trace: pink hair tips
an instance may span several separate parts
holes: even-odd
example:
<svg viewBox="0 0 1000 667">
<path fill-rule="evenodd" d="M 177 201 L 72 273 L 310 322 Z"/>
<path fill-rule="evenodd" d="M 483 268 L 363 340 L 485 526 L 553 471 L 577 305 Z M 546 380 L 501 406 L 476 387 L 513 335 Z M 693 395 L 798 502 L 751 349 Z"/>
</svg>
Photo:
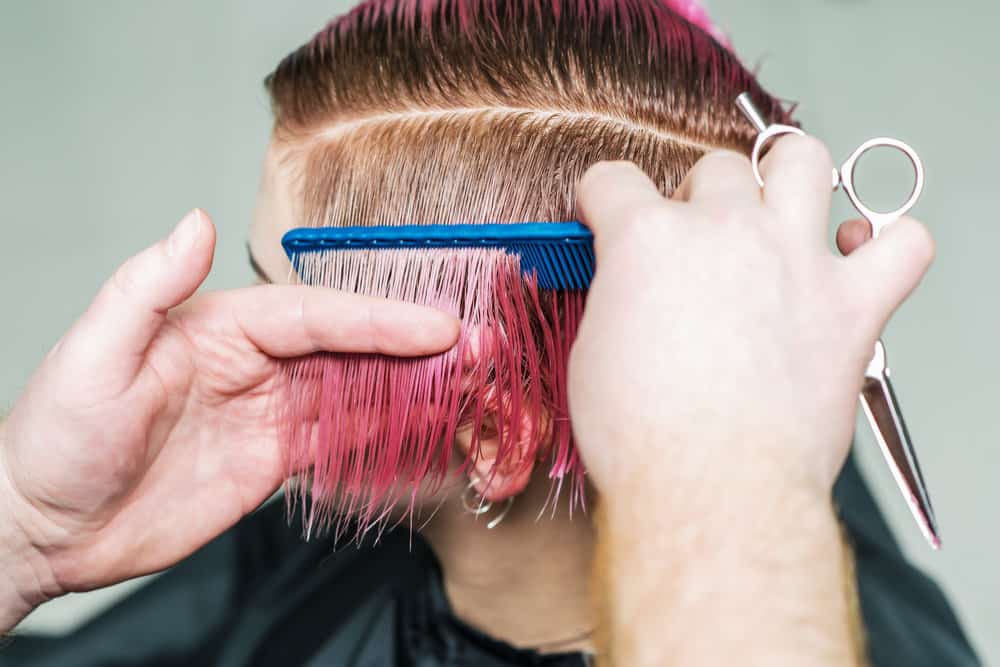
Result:
<svg viewBox="0 0 1000 667">
<path fill-rule="evenodd" d="M 301 282 L 436 306 L 460 316 L 464 325 L 459 345 L 450 352 L 426 358 L 400 359 L 377 355 L 324 354 L 286 363 L 279 426 L 289 478 L 297 478 L 287 493 L 290 505 L 302 504 L 307 533 L 333 526 L 338 534 L 354 522 L 360 535 L 374 528 L 381 530 L 396 513 L 413 518 L 420 492 L 437 492 L 452 470 L 465 473 L 480 455 L 480 433 L 485 429 L 498 443 L 486 485 L 497 471 L 513 467 L 520 471 L 546 459 L 555 501 L 564 480 L 570 480 L 570 507 L 583 505 L 583 469 L 572 443 L 566 392 L 566 363 L 583 309 L 584 293 L 574 291 L 556 292 L 539 289 L 535 281 L 522 277 L 518 258 L 496 250 L 347 250 L 308 253 L 299 257 L 295 265 Z M 457 431 L 469 426 L 473 439 L 465 460 L 456 466 L 452 461 Z"/>
<path fill-rule="evenodd" d="M 686 20 L 705 31 L 717 40 L 722 45 L 729 47 L 730 43 L 726 35 L 712 19 L 703 4 L 698 0 L 666 0 L 667 6 Z"/>
</svg>

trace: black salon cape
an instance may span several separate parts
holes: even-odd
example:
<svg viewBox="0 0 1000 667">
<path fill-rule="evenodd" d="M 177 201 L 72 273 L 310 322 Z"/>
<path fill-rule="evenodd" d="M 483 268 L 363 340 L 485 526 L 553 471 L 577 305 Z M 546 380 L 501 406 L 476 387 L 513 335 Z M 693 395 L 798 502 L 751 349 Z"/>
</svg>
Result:
<svg viewBox="0 0 1000 667">
<path fill-rule="evenodd" d="M 299 526 L 286 525 L 283 503 L 272 503 L 246 519 L 178 566 L 72 634 L 56 639 L 17 636 L 0 651 L 0 666 L 183 666 L 490 667 L 583 667 L 584 659 L 577 655 L 542 656 L 506 646 L 461 623 L 451 614 L 442 587 L 439 566 L 425 542 L 403 529 L 387 535 L 376 547 L 348 545 L 336 549 L 330 540 L 301 541 Z M 834 494 L 854 544 L 861 601 L 871 661 L 875 667 L 927 666 L 940 667 L 980 665 L 940 589 L 905 560 L 852 461 L 846 466 Z"/>
</svg>

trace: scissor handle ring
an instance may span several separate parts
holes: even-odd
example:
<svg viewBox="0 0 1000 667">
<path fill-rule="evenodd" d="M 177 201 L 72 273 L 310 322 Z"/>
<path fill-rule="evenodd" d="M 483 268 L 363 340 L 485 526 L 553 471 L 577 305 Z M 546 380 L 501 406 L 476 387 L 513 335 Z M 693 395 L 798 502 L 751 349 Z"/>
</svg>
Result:
<svg viewBox="0 0 1000 667">
<path fill-rule="evenodd" d="M 766 143 L 779 136 L 787 134 L 792 134 L 800 136 L 805 136 L 805 132 L 798 128 L 786 125 L 777 124 L 769 126 L 758 135 L 751 153 L 751 164 L 754 176 L 759 186 L 764 189 L 764 181 L 760 172 L 760 165 L 761 153 Z M 840 176 L 836 169 L 832 169 L 832 188 L 836 190 L 840 181 Z"/>
<path fill-rule="evenodd" d="M 777 124 L 769 126 L 758 135 L 752 150 L 751 157 L 751 163 L 754 177 L 761 188 L 765 185 L 759 167 L 762 150 L 767 142 L 779 136 L 787 134 L 794 134 L 800 136 L 805 136 L 805 132 L 800 129 L 792 126 Z"/>
<path fill-rule="evenodd" d="M 859 146 L 843 164 L 840 170 L 841 179 L 846 193 L 854 206 L 871 223 L 873 236 L 877 236 L 883 227 L 905 215 L 916 203 L 923 189 L 924 177 L 923 165 L 916 151 L 906 143 L 893 138 L 880 137 L 868 140 Z M 857 162 L 864 153 L 876 147 L 886 147 L 893 148 L 903 153 L 913 165 L 915 179 L 911 194 L 901 206 L 889 212 L 878 212 L 867 207 L 861 200 L 854 187 L 854 172 Z"/>
</svg>

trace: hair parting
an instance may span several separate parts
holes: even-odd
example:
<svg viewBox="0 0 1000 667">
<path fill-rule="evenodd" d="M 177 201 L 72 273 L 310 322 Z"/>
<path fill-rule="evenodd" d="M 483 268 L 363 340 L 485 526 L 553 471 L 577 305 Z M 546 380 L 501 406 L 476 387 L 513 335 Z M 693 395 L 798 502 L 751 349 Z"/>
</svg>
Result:
<svg viewBox="0 0 1000 667">
<path fill-rule="evenodd" d="M 792 123 L 788 112 L 714 35 L 718 34 L 697 2 L 649 0 L 371 0 L 330 23 L 307 44 L 285 58 L 266 81 L 275 115 L 275 143 L 294 182 L 294 215 L 303 227 L 567 221 L 576 219 L 574 186 L 588 167 L 602 160 L 632 160 L 668 195 L 672 193 L 692 165 L 709 149 L 726 148 L 748 153 L 756 134 L 732 102 L 744 90 L 771 121 Z M 568 495 L 570 509 L 583 507 L 586 474 L 573 443 L 566 393 L 569 351 L 583 314 L 584 292 L 541 290 L 534 279 L 522 276 L 518 258 L 495 250 L 348 250 L 305 253 L 293 258 L 292 281 L 437 306 L 462 318 L 459 346 L 445 354 L 419 359 L 396 359 L 375 355 L 323 354 L 287 362 L 278 401 L 280 436 L 290 480 L 287 496 L 290 509 L 304 508 L 307 534 L 327 528 L 364 533 L 387 528 L 400 507 L 405 521 L 419 518 L 421 494 L 443 489 L 454 471 L 478 474 L 487 485 L 544 465 L 553 487 L 544 510 Z M 460 437 L 472 437 L 465 460 L 457 461 L 453 442 Z M 484 477 L 483 461 L 493 461 Z"/>
</svg>

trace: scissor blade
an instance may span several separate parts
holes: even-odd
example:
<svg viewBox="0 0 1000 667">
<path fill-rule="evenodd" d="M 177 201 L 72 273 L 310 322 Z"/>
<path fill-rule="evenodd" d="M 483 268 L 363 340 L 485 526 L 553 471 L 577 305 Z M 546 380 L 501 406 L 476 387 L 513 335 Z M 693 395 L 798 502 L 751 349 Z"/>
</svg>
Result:
<svg viewBox="0 0 1000 667">
<path fill-rule="evenodd" d="M 861 402 L 876 439 L 899 487 L 918 525 L 931 546 L 936 549 L 941 545 L 937 523 L 917 457 L 901 414 L 898 403 L 886 370 L 882 373 L 866 377 L 860 396 Z"/>
</svg>

